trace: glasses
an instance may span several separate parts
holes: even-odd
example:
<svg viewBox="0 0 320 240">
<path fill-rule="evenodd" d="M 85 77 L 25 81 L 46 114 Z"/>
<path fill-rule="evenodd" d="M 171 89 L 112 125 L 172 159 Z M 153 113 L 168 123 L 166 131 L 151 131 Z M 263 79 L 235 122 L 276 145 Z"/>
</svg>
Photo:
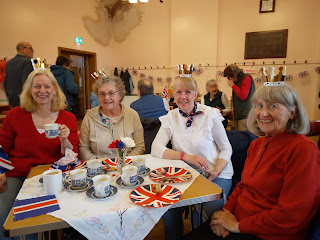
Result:
<svg viewBox="0 0 320 240">
<path fill-rule="evenodd" d="M 31 47 L 23 47 L 25 48 L 33 51 L 33 48 Z"/>
<path fill-rule="evenodd" d="M 98 95 L 100 98 L 105 98 L 106 94 L 107 95 L 110 97 L 114 97 L 118 91 L 114 91 L 116 92 L 99 92 Z"/>
</svg>

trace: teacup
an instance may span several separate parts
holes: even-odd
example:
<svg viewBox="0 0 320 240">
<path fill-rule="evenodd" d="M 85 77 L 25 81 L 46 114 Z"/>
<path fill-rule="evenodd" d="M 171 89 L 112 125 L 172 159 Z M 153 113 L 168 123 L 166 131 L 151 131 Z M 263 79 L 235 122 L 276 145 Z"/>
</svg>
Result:
<svg viewBox="0 0 320 240">
<path fill-rule="evenodd" d="M 70 176 L 69 180 L 72 189 L 77 190 L 85 188 L 87 179 L 87 170 L 85 169 L 75 169 L 70 171 Z"/>
<path fill-rule="evenodd" d="M 42 175 L 34 179 L 34 187 L 35 187 L 37 191 L 42 191 L 38 189 L 36 185 L 39 181 L 39 178 L 43 177 L 43 183 L 44 191 L 45 195 L 55 195 L 61 192 L 62 190 L 62 171 L 59 169 L 54 169 L 50 170 L 44 171 Z"/>
<path fill-rule="evenodd" d="M 122 173 L 121 178 L 124 184 L 127 185 L 135 185 L 137 182 L 137 172 L 138 168 L 135 166 L 130 166 L 130 165 L 122 168 Z"/>
<path fill-rule="evenodd" d="M 107 196 L 110 192 L 110 176 L 106 175 L 99 175 L 92 178 L 94 190 L 94 194 L 96 197 L 103 198 Z"/>
<path fill-rule="evenodd" d="M 50 139 L 56 138 L 58 136 L 59 132 L 59 124 L 54 123 L 52 124 L 46 124 L 44 125 L 45 129 L 45 136 Z"/>
<path fill-rule="evenodd" d="M 145 161 L 147 161 L 143 158 L 136 158 L 132 160 L 134 167 L 135 165 L 138 169 L 137 171 L 138 173 L 139 174 L 144 174 L 146 170 Z"/>
<path fill-rule="evenodd" d="M 99 159 L 91 159 L 93 160 L 89 160 L 86 162 L 87 166 L 88 176 L 92 177 L 97 175 L 101 174 L 102 168 L 101 169 L 102 161 Z"/>
</svg>

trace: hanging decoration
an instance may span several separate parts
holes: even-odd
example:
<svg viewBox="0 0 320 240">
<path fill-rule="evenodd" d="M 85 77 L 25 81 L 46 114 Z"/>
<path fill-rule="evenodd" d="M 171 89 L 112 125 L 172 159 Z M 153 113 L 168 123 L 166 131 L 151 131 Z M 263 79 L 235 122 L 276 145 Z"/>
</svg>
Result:
<svg viewBox="0 0 320 240">
<path fill-rule="evenodd" d="M 154 77 L 152 76 L 148 76 L 148 79 L 151 81 L 155 80 L 154 79 Z"/>
<path fill-rule="evenodd" d="M 145 78 L 145 74 L 144 73 L 140 73 L 140 78 Z"/>
<path fill-rule="evenodd" d="M 162 77 L 157 77 L 157 81 L 160 82 L 162 82 Z"/>
<path fill-rule="evenodd" d="M 305 78 L 309 76 L 309 72 L 307 71 L 303 71 L 305 72 L 300 72 L 299 74 L 299 78 Z"/>
<path fill-rule="evenodd" d="M 224 77 L 224 75 L 223 71 L 217 71 L 217 76 Z"/>
<path fill-rule="evenodd" d="M 167 77 L 166 80 L 168 83 L 172 82 L 172 77 Z"/>
<path fill-rule="evenodd" d="M 293 80 L 293 76 L 292 75 L 288 75 L 284 77 L 284 81 L 292 81 Z"/>
<path fill-rule="evenodd" d="M 194 71 L 197 75 L 200 75 L 203 71 L 203 69 L 201 68 L 199 68 Z"/>
<path fill-rule="evenodd" d="M 132 71 L 133 75 L 138 75 L 138 74 L 137 70 L 133 69 Z"/>
<path fill-rule="evenodd" d="M 256 77 L 254 81 L 257 83 L 263 83 L 263 79 L 261 77 L 257 77 L 257 79 Z"/>
<path fill-rule="evenodd" d="M 315 72 L 319 74 L 320 74 L 320 66 L 319 66 L 315 68 Z"/>
</svg>

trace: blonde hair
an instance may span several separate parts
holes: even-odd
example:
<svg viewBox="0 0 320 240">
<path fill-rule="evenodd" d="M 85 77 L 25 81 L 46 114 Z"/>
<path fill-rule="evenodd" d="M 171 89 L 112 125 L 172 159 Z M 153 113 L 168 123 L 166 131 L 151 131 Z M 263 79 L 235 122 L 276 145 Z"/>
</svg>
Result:
<svg viewBox="0 0 320 240">
<path fill-rule="evenodd" d="M 286 133 L 305 134 L 309 132 L 309 122 L 306 111 L 294 88 L 289 85 L 285 84 L 282 86 L 265 86 L 255 91 L 254 95 L 252 96 L 251 101 L 252 107 L 248 115 L 247 123 L 249 131 L 257 135 L 261 136 L 265 136 L 265 133 L 261 131 L 255 118 L 254 113 L 255 106 L 258 100 L 261 99 L 267 102 L 272 103 L 279 103 L 283 104 L 287 107 L 289 111 L 295 111 L 294 118 L 289 120 L 286 127 Z"/>
<path fill-rule="evenodd" d="M 197 86 L 197 84 L 195 80 L 191 77 L 178 77 L 175 81 L 173 85 L 173 93 L 175 90 L 177 85 L 180 84 L 184 85 L 188 90 L 194 91 L 198 91 Z"/>
<path fill-rule="evenodd" d="M 102 84 L 111 84 L 115 85 L 116 88 L 118 93 L 120 94 L 121 98 L 120 102 L 122 101 L 125 94 L 126 94 L 125 87 L 121 79 L 122 78 L 120 78 L 116 76 L 99 76 L 99 77 L 95 82 L 92 87 L 93 92 L 98 96 L 98 89 L 100 88 Z"/>
<path fill-rule="evenodd" d="M 53 74 L 48 70 L 46 69 L 37 69 L 32 72 L 29 75 L 25 83 L 24 83 L 22 92 L 20 96 L 20 107 L 30 112 L 34 112 L 35 111 L 37 107 L 36 103 L 33 98 L 31 93 L 33 80 L 37 75 L 46 75 L 51 81 L 56 91 L 56 93 L 53 97 L 51 107 L 51 111 L 56 112 L 54 111 L 59 111 L 66 108 L 67 104 L 66 103 L 66 98 Z"/>
</svg>

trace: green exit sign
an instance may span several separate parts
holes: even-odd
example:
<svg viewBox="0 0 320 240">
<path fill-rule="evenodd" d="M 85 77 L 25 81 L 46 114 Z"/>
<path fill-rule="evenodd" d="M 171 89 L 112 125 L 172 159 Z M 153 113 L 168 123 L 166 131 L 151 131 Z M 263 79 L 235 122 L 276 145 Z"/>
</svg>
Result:
<svg viewBox="0 0 320 240">
<path fill-rule="evenodd" d="M 75 43 L 79 44 L 83 44 L 83 39 L 79 37 L 75 37 Z"/>
</svg>

